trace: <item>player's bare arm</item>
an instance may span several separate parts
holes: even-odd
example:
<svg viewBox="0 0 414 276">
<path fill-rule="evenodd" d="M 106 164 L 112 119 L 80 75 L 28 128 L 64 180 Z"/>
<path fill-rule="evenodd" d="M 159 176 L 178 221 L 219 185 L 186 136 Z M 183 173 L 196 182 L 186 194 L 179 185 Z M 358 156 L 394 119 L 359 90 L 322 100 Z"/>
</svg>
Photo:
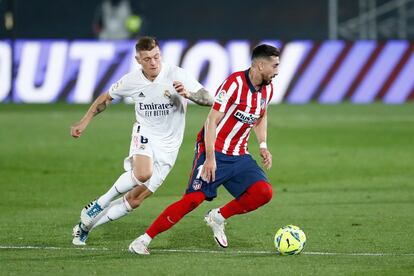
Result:
<svg viewBox="0 0 414 276">
<path fill-rule="evenodd" d="M 272 156 L 270 152 L 267 148 L 267 142 L 266 144 L 267 136 L 267 110 L 266 110 L 263 116 L 253 128 L 255 132 L 259 145 L 260 155 L 262 158 L 262 162 L 265 168 L 268 170 L 271 168 L 272 164 Z"/>
<path fill-rule="evenodd" d="M 216 132 L 217 126 L 224 116 L 224 113 L 218 111 L 213 109 L 211 109 L 204 126 L 205 130 L 205 139 L 206 155 L 206 159 L 203 165 L 201 175 L 202 179 L 208 182 L 215 181 L 216 162 L 215 157 L 215 152 Z"/>
<path fill-rule="evenodd" d="M 212 97 L 208 91 L 203 88 L 202 88 L 196 92 L 188 92 L 188 94 L 189 94 L 187 98 L 192 101 L 200 105 L 205 106 L 212 106 L 214 101 L 213 97 Z"/>
<path fill-rule="evenodd" d="M 214 101 L 213 97 L 212 97 L 208 91 L 203 88 L 195 92 L 193 92 L 187 91 L 182 83 L 176 80 L 173 84 L 177 92 L 182 96 L 190 100 L 199 105 L 206 106 L 212 106 Z"/>
<path fill-rule="evenodd" d="M 104 92 L 106 93 L 101 94 L 92 104 L 89 109 L 81 120 L 71 126 L 71 135 L 75 138 L 79 138 L 90 122 L 94 116 L 99 115 L 97 114 L 102 113 L 113 99 L 109 94 L 108 92 Z"/>
</svg>

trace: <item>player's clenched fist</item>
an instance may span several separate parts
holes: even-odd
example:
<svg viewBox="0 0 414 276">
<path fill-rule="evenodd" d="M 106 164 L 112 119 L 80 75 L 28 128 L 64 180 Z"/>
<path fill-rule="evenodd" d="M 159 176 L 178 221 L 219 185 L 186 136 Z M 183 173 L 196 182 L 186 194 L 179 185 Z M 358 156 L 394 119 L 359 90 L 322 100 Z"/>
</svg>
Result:
<svg viewBox="0 0 414 276">
<path fill-rule="evenodd" d="M 71 126 L 71 136 L 75 138 L 79 138 L 83 132 L 86 127 L 86 124 L 81 122 L 78 122 Z"/>
</svg>

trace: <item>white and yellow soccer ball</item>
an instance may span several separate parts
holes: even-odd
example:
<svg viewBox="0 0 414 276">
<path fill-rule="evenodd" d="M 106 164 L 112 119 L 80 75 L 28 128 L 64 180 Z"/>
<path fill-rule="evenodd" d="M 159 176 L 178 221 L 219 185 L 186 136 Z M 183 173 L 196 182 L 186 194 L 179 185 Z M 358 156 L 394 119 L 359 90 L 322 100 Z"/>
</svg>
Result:
<svg viewBox="0 0 414 276">
<path fill-rule="evenodd" d="M 306 243 L 306 236 L 304 232 L 298 227 L 293 225 L 287 225 L 277 230 L 274 240 L 275 246 L 278 252 L 283 255 L 294 255 L 298 254 L 303 251 Z"/>
</svg>

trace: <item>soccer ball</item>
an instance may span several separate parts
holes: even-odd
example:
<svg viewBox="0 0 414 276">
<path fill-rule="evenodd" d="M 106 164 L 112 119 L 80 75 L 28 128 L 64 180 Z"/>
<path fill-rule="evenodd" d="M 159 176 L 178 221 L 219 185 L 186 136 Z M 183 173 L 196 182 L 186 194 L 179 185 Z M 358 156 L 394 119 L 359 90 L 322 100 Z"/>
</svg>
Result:
<svg viewBox="0 0 414 276">
<path fill-rule="evenodd" d="M 306 242 L 306 236 L 304 232 L 298 227 L 293 225 L 288 225 L 281 228 L 276 232 L 274 240 L 276 249 L 280 254 L 285 255 L 295 255 L 300 253 L 304 249 Z"/>
</svg>

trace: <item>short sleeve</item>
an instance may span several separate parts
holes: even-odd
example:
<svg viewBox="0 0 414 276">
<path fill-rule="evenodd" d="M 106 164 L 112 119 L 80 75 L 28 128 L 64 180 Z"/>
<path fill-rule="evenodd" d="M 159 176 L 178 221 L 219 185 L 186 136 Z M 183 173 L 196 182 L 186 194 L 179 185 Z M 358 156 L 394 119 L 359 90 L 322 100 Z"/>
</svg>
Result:
<svg viewBox="0 0 414 276">
<path fill-rule="evenodd" d="M 194 76 L 193 76 L 185 70 L 181 68 L 178 67 L 177 75 L 177 80 L 180 80 L 183 84 L 187 91 L 196 92 L 202 88 L 203 88 L 203 85 L 198 82 L 195 78 Z"/>
<path fill-rule="evenodd" d="M 119 99 L 131 96 L 132 89 L 131 88 L 131 84 L 130 86 L 128 80 L 127 76 L 129 75 L 126 75 L 110 86 L 109 91 L 108 91 L 110 96 L 114 99 L 119 100 Z"/>
</svg>

